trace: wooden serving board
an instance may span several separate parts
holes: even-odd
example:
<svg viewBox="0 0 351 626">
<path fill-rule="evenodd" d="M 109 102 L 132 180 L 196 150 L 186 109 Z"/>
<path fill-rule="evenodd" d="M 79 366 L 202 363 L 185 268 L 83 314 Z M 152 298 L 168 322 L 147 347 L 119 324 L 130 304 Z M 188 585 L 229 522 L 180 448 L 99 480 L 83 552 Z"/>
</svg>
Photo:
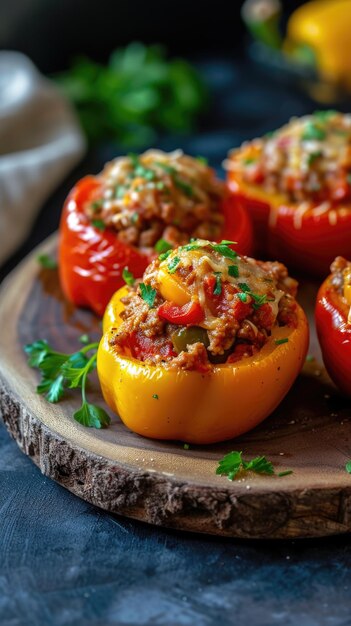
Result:
<svg viewBox="0 0 351 626">
<path fill-rule="evenodd" d="M 36 258 L 39 253 L 55 254 L 57 240 L 52 237 L 23 262 L 2 285 L 0 292 L 0 412 L 9 431 L 20 447 L 40 468 L 42 472 L 82 498 L 106 510 L 160 525 L 186 530 L 241 538 L 278 538 L 322 536 L 351 531 L 351 477 L 345 470 L 345 462 L 351 458 L 351 404 L 339 395 L 317 360 L 308 363 L 289 394 L 274 414 L 255 430 L 237 440 L 218 445 L 192 446 L 187 451 L 181 442 L 163 442 L 145 439 L 128 431 L 115 415 L 111 428 L 101 431 L 84 428 L 73 420 L 72 415 L 79 402 L 78 392 L 72 392 L 66 400 L 54 406 L 34 392 L 39 374 L 27 366 L 23 345 L 41 338 L 47 339 L 58 349 L 69 352 L 79 349 L 78 337 L 86 332 L 94 339 L 100 336 L 100 322 L 90 312 L 76 309 L 65 302 L 60 290 L 56 270 L 40 270 Z M 266 454 L 278 471 L 293 469 L 293 474 L 284 477 L 248 475 L 232 482 L 215 474 L 218 460 L 231 450 L 244 450 L 244 459 Z M 316 285 L 306 283 L 301 290 L 302 305 L 311 310 L 316 291 Z M 95 379 L 91 392 L 91 401 L 102 403 L 98 383 Z M 312 329 L 311 351 L 318 358 L 317 343 Z"/>
</svg>

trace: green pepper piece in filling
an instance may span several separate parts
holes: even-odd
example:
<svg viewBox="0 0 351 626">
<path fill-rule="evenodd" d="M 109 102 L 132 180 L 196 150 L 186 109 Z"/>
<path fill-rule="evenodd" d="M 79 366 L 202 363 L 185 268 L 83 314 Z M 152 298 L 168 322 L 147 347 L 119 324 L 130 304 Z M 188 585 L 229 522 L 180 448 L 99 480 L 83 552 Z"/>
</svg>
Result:
<svg viewBox="0 0 351 626">
<path fill-rule="evenodd" d="M 187 345 L 196 343 L 198 342 L 203 343 L 206 348 L 209 346 L 209 340 L 208 335 L 206 330 L 200 327 L 196 326 L 191 326 L 189 327 L 184 327 L 174 332 L 171 337 L 174 347 L 178 354 L 183 351 L 186 351 Z"/>
</svg>

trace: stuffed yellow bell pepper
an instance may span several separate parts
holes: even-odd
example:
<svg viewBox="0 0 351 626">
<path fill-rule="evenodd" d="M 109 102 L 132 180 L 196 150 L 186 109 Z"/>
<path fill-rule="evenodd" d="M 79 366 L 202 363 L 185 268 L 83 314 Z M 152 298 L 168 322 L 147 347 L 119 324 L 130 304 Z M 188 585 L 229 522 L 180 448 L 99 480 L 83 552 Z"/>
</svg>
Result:
<svg viewBox="0 0 351 626">
<path fill-rule="evenodd" d="M 113 297 L 104 315 L 104 334 L 98 350 L 98 373 L 105 400 L 131 430 L 151 438 L 181 440 L 192 443 L 204 444 L 230 439 L 254 427 L 272 412 L 288 391 L 301 368 L 305 358 L 308 342 L 308 326 L 304 313 L 295 300 L 296 282 L 288 277 L 286 268 L 278 263 L 264 263 L 238 256 L 227 241 L 218 244 L 198 240 L 160 256 L 145 271 L 143 281 L 122 288 Z"/>
<path fill-rule="evenodd" d="M 290 17 L 287 28 L 287 39 L 285 43 L 285 48 L 288 54 L 293 54 L 298 59 L 309 55 L 315 64 L 322 77 L 329 82 L 337 82 L 343 84 L 346 88 L 351 89 L 351 41 L 350 37 L 351 27 L 351 9 L 349 0 L 316 0 L 302 5 Z"/>
</svg>

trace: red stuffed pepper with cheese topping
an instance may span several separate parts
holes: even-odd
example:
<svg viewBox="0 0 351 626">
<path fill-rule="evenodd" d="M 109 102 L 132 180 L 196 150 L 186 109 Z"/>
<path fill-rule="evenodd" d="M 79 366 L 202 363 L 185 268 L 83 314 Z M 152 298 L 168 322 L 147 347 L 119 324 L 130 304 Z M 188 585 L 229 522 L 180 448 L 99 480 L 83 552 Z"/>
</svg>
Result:
<svg viewBox="0 0 351 626">
<path fill-rule="evenodd" d="M 61 284 L 66 297 L 76 305 L 92 308 L 98 315 L 102 314 L 112 294 L 124 283 L 122 273 L 127 269 L 139 278 L 151 260 L 159 253 L 188 242 L 194 237 L 209 238 L 213 240 L 229 239 L 237 242 L 238 251 L 250 253 L 252 245 L 252 231 L 250 221 L 244 209 L 226 193 L 225 184 L 215 177 L 214 171 L 202 160 L 185 155 L 179 150 L 168 154 L 157 150 L 150 150 L 139 156 L 133 154 L 115 159 L 97 176 L 87 176 L 77 183 L 67 199 L 61 219 L 59 245 L 59 268 Z"/>
<path fill-rule="evenodd" d="M 232 151 L 225 164 L 228 174 L 228 185 L 234 195 L 248 210 L 253 220 L 255 232 L 255 241 L 258 251 L 264 253 L 306 273 L 319 276 L 326 274 L 333 259 L 338 255 L 351 257 L 351 116 L 333 111 L 322 111 L 300 118 L 294 118 L 285 126 L 259 139 L 244 143 L 241 148 Z"/>
</svg>

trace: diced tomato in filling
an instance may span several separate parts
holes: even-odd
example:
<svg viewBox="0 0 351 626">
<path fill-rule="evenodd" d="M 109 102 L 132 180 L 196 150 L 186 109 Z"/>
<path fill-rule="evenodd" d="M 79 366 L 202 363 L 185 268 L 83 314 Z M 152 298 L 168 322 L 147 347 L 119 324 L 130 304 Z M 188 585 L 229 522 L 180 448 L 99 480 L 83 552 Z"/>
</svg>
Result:
<svg viewBox="0 0 351 626">
<path fill-rule="evenodd" d="M 175 324 L 186 325 L 194 325 L 203 321 L 204 317 L 204 312 L 199 302 L 191 301 L 182 306 L 175 305 L 174 303 L 165 301 L 158 309 L 158 316 L 163 319 Z"/>
<path fill-rule="evenodd" d="M 266 304 L 261 305 L 257 311 L 255 317 L 257 321 L 258 326 L 267 330 L 270 330 L 274 324 L 275 320 L 273 314 L 272 307 L 268 303 L 264 303 Z"/>
<path fill-rule="evenodd" d="M 238 298 L 233 297 L 240 291 L 238 289 L 229 283 L 223 283 L 222 285 L 221 294 L 217 295 L 213 293 L 217 281 L 213 275 L 208 275 L 204 281 L 204 286 L 207 304 L 210 309 L 212 314 L 218 316 L 222 314 L 226 314 L 231 311 L 234 317 L 239 323 L 247 317 L 251 315 L 253 310 L 252 303 L 248 302 L 243 302 Z"/>
<path fill-rule="evenodd" d="M 169 359 L 178 355 L 174 350 L 172 342 L 164 337 L 156 338 L 151 338 L 147 337 L 140 331 L 135 331 L 128 336 L 124 346 L 130 349 L 132 356 L 140 360 L 144 360 L 153 356 L 160 355 L 162 359 Z"/>
</svg>

